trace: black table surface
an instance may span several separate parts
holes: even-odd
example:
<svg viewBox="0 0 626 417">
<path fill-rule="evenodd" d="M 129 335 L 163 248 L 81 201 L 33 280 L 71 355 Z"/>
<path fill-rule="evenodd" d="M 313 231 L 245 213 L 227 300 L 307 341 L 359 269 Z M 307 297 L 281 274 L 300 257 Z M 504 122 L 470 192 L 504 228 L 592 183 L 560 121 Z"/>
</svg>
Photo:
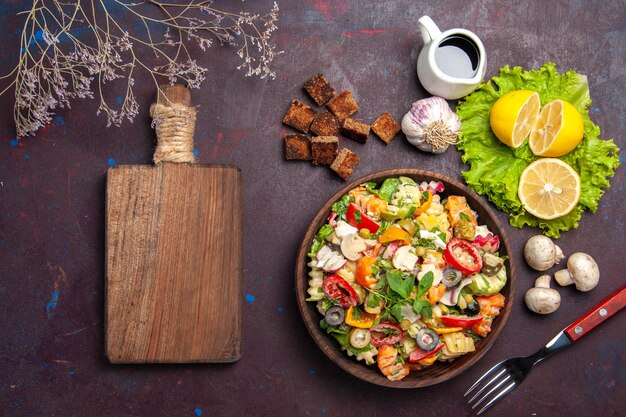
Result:
<svg viewBox="0 0 626 417">
<path fill-rule="evenodd" d="M 312 75 L 322 71 L 337 90 L 350 89 L 360 106 L 358 118 L 371 123 L 385 110 L 399 120 L 415 100 L 429 96 L 416 79 L 415 62 L 423 44 L 416 22 L 421 15 L 429 15 L 442 28 L 463 27 L 478 33 L 487 48 L 487 79 L 506 64 L 532 70 L 551 60 L 560 72 L 572 69 L 587 75 L 592 98 L 591 118 L 602 130 L 601 138 L 612 138 L 623 149 L 625 85 L 624 3 L 620 1 L 559 1 L 551 2 L 451 1 L 428 2 L 406 1 L 309 0 L 280 2 L 279 27 L 273 38 L 283 53 L 274 60 L 275 81 L 247 78 L 238 70 L 234 48 L 214 46 L 196 59 L 210 68 L 201 90 L 194 90 L 194 100 L 200 107 L 195 139 L 200 163 L 230 163 L 242 168 L 244 183 L 244 356 L 233 364 L 146 365 L 111 365 L 104 355 L 104 208 L 106 169 L 113 164 L 151 164 L 154 137 L 147 111 L 155 87 L 147 74 L 137 75 L 136 89 L 141 114 L 133 124 L 107 128 L 94 100 L 73 101 L 71 110 L 61 109 L 51 124 L 32 137 L 15 140 L 12 91 L 0 97 L 3 111 L 0 117 L 0 249 L 4 255 L 0 265 L 0 416 L 281 416 L 472 415 L 462 396 L 474 380 L 500 359 L 532 354 L 574 319 L 624 283 L 624 168 L 619 167 L 595 214 L 584 213 L 578 228 L 567 232 L 557 241 L 567 255 L 580 250 L 596 257 L 602 274 L 598 287 L 587 294 L 561 287 L 562 305 L 552 316 L 533 315 L 524 305 L 523 295 L 539 274 L 526 266 L 522 253 L 524 242 L 539 230 L 509 227 L 506 213 L 496 212 L 510 236 L 517 273 L 516 295 L 508 324 L 489 352 L 475 366 L 450 381 L 423 389 L 396 390 L 373 385 L 352 377 L 327 359 L 306 331 L 296 304 L 293 280 L 297 248 L 314 213 L 345 183 L 329 169 L 284 160 L 282 136 L 291 131 L 280 123 L 291 99 L 307 100 L 301 85 Z M 624 313 L 617 315 L 572 346 L 539 365 L 520 388 L 496 405 L 489 415 L 542 416 L 622 416 L 626 413 Z M 440 172 L 458 180 L 467 168 L 454 147 L 438 157 L 415 150 L 401 134 L 387 146 L 373 136 L 365 145 L 343 139 L 341 143 L 361 155 L 352 179 L 383 169 L 414 167 Z M 2 74 L 11 70 L 18 59 L 22 1 L 9 1 L 0 5 L 0 20 L 4 36 L 0 49 Z M 219 2 L 216 6 L 231 10 L 270 10 L 271 1 Z"/>
</svg>

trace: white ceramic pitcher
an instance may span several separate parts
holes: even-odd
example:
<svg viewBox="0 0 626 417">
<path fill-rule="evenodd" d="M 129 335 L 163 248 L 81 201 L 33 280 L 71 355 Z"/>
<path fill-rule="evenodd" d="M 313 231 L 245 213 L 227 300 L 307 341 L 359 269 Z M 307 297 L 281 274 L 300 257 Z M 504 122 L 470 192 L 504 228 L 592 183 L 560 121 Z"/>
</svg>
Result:
<svg viewBox="0 0 626 417">
<path fill-rule="evenodd" d="M 474 90 L 482 82 L 486 69 L 486 54 L 484 46 L 476 34 L 465 29 L 456 28 L 441 32 L 430 16 L 423 16 L 418 21 L 418 26 L 424 41 L 424 45 L 417 60 L 417 73 L 420 82 L 426 90 L 432 94 L 449 100 L 461 98 Z"/>
</svg>

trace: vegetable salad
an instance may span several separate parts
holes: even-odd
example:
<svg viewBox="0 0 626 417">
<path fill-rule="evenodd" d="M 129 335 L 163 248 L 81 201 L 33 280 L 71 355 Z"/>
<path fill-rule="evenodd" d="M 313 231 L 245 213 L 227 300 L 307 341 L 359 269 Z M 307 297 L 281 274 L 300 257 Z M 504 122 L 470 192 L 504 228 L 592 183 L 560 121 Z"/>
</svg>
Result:
<svg viewBox="0 0 626 417">
<path fill-rule="evenodd" d="M 505 304 L 505 297 L 500 293 L 507 281 L 505 258 L 498 254 L 499 237 L 480 223 L 463 196 L 441 197 L 445 185 L 440 182 L 418 183 L 407 177 L 387 178 L 382 184 L 366 183 L 354 188 L 333 205 L 328 220 L 318 231 L 310 249 L 308 301 L 316 303 L 321 316 L 320 326 L 339 343 L 342 350 L 369 365 L 376 365 L 389 380 L 401 380 L 411 372 L 430 366 L 437 361 L 448 361 L 475 351 L 475 343 L 490 332 L 492 322 Z"/>
</svg>

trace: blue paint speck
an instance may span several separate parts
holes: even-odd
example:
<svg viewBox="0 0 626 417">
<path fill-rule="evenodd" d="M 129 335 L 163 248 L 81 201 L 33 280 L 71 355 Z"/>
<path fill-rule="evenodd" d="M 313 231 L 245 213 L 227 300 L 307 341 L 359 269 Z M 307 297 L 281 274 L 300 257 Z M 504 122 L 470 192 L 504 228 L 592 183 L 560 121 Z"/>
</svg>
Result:
<svg viewBox="0 0 626 417">
<path fill-rule="evenodd" d="M 278 307 L 277 311 L 282 314 L 284 310 L 283 309 L 282 307 Z"/>
<path fill-rule="evenodd" d="M 122 98 L 123 97 L 119 96 L 116 98 L 116 102 L 119 104 L 123 103 L 122 102 Z"/>
<path fill-rule="evenodd" d="M 267 279 L 271 281 L 273 279 L 272 275 L 268 275 L 267 278 Z"/>
<path fill-rule="evenodd" d="M 30 159 L 30 156 L 29 155 L 25 155 L 25 159 L 28 159 L 26 160 Z"/>
<path fill-rule="evenodd" d="M 37 30 L 39 31 L 35 32 L 35 39 L 38 40 L 43 40 L 43 31 L 41 30 Z"/>
<path fill-rule="evenodd" d="M 54 289 L 51 298 L 47 303 L 45 309 L 46 307 L 46 311 L 48 318 L 52 318 L 51 317 L 58 304 L 59 293 L 58 289 Z"/>
<path fill-rule="evenodd" d="M 203 412 L 202 410 L 196 407 L 194 410 L 195 415 L 199 417 L 200 416 L 202 416 Z"/>
<path fill-rule="evenodd" d="M 324 408 L 323 406 L 321 410 L 322 414 L 325 414 L 327 410 L 326 410 L 325 406 Z"/>
<path fill-rule="evenodd" d="M 194 149 L 193 151 L 193 155 L 197 157 L 199 153 L 199 150 L 198 149 Z"/>
<path fill-rule="evenodd" d="M 18 139 L 14 138 L 15 139 L 11 139 L 9 143 L 11 145 L 9 146 L 15 147 L 19 145 L 19 143 Z"/>
<path fill-rule="evenodd" d="M 69 371 L 68 373 L 69 375 L 73 375 L 76 373 L 73 371 Z"/>
<path fill-rule="evenodd" d="M 107 161 L 107 164 L 111 167 L 115 166 L 116 162 L 115 158 L 109 157 Z"/>
<path fill-rule="evenodd" d="M 63 125 L 65 124 L 64 119 L 60 116 L 56 115 L 54 119 L 57 126 L 58 125 Z"/>
<path fill-rule="evenodd" d="M 316 370 L 313 368 L 312 367 L 309 371 L 310 376 L 311 375 L 315 375 L 316 374 Z"/>
<path fill-rule="evenodd" d="M 601 109 L 599 107 L 595 107 L 593 110 L 596 114 L 601 112 Z"/>
<path fill-rule="evenodd" d="M 246 302 L 251 303 L 253 303 L 255 301 L 255 297 L 251 294 L 247 294 L 245 297 Z"/>
<path fill-rule="evenodd" d="M 626 162 L 626 155 L 620 155 L 620 159 L 619 157 L 620 163 L 622 163 Z"/>
</svg>

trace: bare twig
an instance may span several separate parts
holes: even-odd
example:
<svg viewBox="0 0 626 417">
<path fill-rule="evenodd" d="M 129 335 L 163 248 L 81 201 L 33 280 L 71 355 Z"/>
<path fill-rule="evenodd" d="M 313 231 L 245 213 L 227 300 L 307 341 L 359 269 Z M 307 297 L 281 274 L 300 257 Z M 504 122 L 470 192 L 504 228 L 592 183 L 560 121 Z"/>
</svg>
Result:
<svg viewBox="0 0 626 417">
<path fill-rule="evenodd" d="M 188 0 L 183 4 L 175 4 L 153 0 L 138 1 L 122 0 L 34 0 L 31 9 L 21 13 L 26 17 L 20 41 L 21 51 L 19 61 L 11 72 L 0 78 L 9 83 L 0 90 L 0 95 L 15 87 L 14 117 L 18 137 L 34 134 L 39 128 L 49 123 L 56 108 L 70 107 L 70 100 L 97 96 L 100 102 L 98 113 L 105 112 L 109 124 L 120 125 L 125 119 L 132 122 L 139 108 L 133 92 L 136 70 L 146 70 L 158 88 L 160 78 L 165 78 L 171 83 L 184 82 L 193 88 L 198 88 L 205 78 L 208 69 L 193 59 L 189 47 L 195 43 L 205 52 L 216 40 L 221 44 L 238 45 L 237 54 L 241 60 L 240 68 L 249 76 L 276 78 L 269 65 L 280 52 L 269 40 L 276 29 L 279 8 L 275 2 L 268 14 L 232 13 L 215 9 L 209 0 Z M 110 96 L 104 93 L 105 84 L 125 79 L 124 94 L 118 97 L 116 105 L 109 104 Z M 127 30 L 120 20 L 122 13 L 129 28 L 144 28 L 140 30 Z M 164 17 L 156 18 L 148 9 L 158 10 Z M 139 54 L 139 50 L 152 52 L 152 54 Z"/>
</svg>

